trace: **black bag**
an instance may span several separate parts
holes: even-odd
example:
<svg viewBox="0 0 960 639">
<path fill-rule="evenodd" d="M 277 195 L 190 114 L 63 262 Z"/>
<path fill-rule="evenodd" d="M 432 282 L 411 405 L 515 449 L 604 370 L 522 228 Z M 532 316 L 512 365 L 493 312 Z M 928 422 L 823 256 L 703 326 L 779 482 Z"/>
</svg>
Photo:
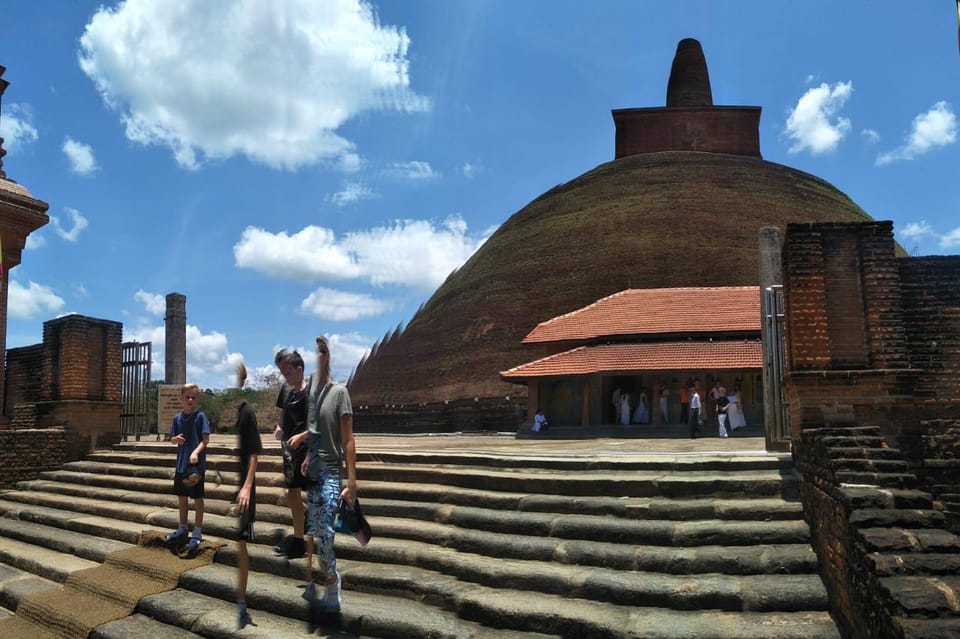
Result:
<svg viewBox="0 0 960 639">
<path fill-rule="evenodd" d="M 345 500 L 341 499 L 338 505 L 338 510 L 334 522 L 334 528 L 335 532 L 351 534 L 355 537 L 362 546 L 366 546 L 372 537 L 372 531 L 361 510 L 359 499 L 357 499 L 352 507 L 347 504 Z"/>
</svg>

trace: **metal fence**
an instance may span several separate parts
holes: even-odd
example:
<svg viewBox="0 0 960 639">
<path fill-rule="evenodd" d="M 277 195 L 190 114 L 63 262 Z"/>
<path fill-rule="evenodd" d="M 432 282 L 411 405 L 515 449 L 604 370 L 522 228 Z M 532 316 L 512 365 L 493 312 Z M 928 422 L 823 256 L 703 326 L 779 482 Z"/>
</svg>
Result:
<svg viewBox="0 0 960 639">
<path fill-rule="evenodd" d="M 122 344 L 122 391 L 121 434 L 125 441 L 132 435 L 138 442 L 142 435 L 148 434 L 151 424 L 149 412 L 150 406 L 149 388 L 151 379 L 152 343 L 126 342 Z"/>
</svg>

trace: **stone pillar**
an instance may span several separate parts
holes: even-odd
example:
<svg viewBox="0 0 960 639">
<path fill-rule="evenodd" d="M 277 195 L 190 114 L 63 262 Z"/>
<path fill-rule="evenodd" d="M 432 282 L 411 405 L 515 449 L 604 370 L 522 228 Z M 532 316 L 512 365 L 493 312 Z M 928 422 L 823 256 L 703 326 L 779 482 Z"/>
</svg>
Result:
<svg viewBox="0 0 960 639">
<path fill-rule="evenodd" d="M 49 219 L 46 214 L 48 204 L 34 198 L 26 188 L 7 178 L 3 166 L 3 159 L 6 153 L 3 148 L 3 139 L 0 137 L 0 247 L 2 254 L 0 261 L 0 317 L 0 428 L 6 428 L 8 423 L 6 415 L 14 407 L 5 405 L 5 390 L 6 372 L 5 368 L 7 311 L 9 276 L 9 270 L 19 264 L 27 236 L 33 231 L 47 223 Z M 0 100 L 9 83 L 1 79 L 6 69 L 0 64 Z"/>
<path fill-rule="evenodd" d="M 767 450 L 789 450 L 789 433 L 783 419 L 782 403 L 783 399 L 780 389 L 780 381 L 774 372 L 773 359 L 777 348 L 783 353 L 782 346 L 775 337 L 779 333 L 771 323 L 777 321 L 775 317 L 763 316 L 761 320 L 761 335 L 764 356 L 762 372 L 764 425 L 766 446 Z M 769 288 L 783 284 L 781 241 L 779 229 L 775 227 L 762 227 L 759 233 L 759 282 L 762 299 L 769 299 L 765 291 Z M 761 313 L 766 314 L 776 309 L 766 309 L 765 304 L 761 304 Z"/>
<path fill-rule="evenodd" d="M 186 383 L 186 297 L 178 293 L 171 293 L 166 296 L 165 331 L 165 384 L 181 385 Z"/>
</svg>

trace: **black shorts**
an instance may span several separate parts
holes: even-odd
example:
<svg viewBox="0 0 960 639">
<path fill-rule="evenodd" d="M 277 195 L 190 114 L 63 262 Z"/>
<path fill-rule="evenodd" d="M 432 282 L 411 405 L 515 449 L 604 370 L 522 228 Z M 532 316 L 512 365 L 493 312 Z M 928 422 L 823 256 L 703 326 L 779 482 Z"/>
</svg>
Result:
<svg viewBox="0 0 960 639">
<path fill-rule="evenodd" d="M 311 483 L 308 478 L 303 475 L 302 470 L 302 463 L 306 457 L 307 449 L 306 444 L 301 444 L 291 455 L 283 454 L 283 463 L 284 485 L 287 488 L 297 488 L 304 489 L 309 488 Z"/>
<path fill-rule="evenodd" d="M 196 499 L 199 498 L 204 498 L 205 494 L 204 489 L 204 479 L 205 473 L 201 475 L 201 479 L 197 484 L 191 485 L 183 481 L 185 474 L 176 471 L 173 482 L 173 494 L 180 496 L 185 496 Z"/>
<path fill-rule="evenodd" d="M 250 499 L 248 507 L 245 512 L 237 514 L 238 527 L 236 539 L 244 541 L 254 541 L 255 534 L 254 531 L 254 525 L 256 518 L 256 497 L 254 493 Z M 238 492 L 233 495 L 233 503 L 236 504 Z"/>
</svg>

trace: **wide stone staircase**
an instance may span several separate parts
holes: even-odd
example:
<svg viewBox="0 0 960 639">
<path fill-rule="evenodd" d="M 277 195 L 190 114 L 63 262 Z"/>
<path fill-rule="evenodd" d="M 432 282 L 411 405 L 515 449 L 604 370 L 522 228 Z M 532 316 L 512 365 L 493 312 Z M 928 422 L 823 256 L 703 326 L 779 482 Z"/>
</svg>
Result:
<svg viewBox="0 0 960 639">
<path fill-rule="evenodd" d="M 291 532 L 289 511 L 283 503 L 279 449 L 271 439 L 259 465 L 257 543 L 250 546 L 251 568 L 247 599 L 255 625 L 238 632 L 234 624 L 235 545 L 226 543 L 213 564 L 183 573 L 176 589 L 141 598 L 133 616 L 99 626 L 91 636 L 107 639 L 126 637 L 375 637 L 405 639 L 482 638 L 544 638 L 839 639 L 797 498 L 798 482 L 788 455 L 719 453 L 586 456 L 516 452 L 379 446 L 376 436 L 358 436 L 360 497 L 375 537 L 365 548 L 348 536 L 337 536 L 336 549 L 344 590 L 342 615 L 334 626 L 314 627 L 303 593 L 303 560 L 276 557 L 271 549 L 277 531 Z M 142 530 L 169 530 L 177 524 L 176 499 L 170 493 L 174 450 L 168 442 L 128 442 L 71 463 L 0 494 L 0 619 L 14 613 L 23 596 L 59 586 L 71 573 L 101 564 L 108 554 L 135 545 Z M 209 448 L 208 468 L 222 470 L 223 485 L 208 480 L 204 538 L 226 537 L 236 524 L 228 511 L 238 478 L 233 437 L 217 435 Z"/>
</svg>

